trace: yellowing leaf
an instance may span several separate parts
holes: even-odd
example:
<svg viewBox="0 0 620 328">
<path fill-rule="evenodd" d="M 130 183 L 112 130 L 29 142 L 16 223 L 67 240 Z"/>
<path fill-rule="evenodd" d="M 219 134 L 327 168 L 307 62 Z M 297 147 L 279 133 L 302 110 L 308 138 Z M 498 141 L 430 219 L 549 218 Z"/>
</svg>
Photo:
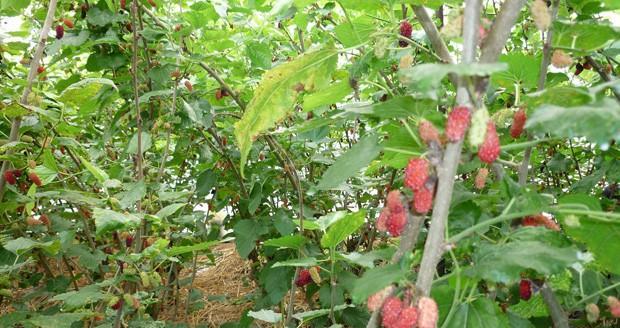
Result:
<svg viewBox="0 0 620 328">
<path fill-rule="evenodd" d="M 265 73 L 248 106 L 246 111 L 240 121 L 235 124 L 235 135 L 241 154 L 241 171 L 243 175 L 243 169 L 252 144 L 259 134 L 275 126 L 277 122 L 283 119 L 292 109 L 298 94 L 301 90 L 310 91 L 319 89 L 330 81 L 331 72 L 335 71 L 337 60 L 337 51 L 332 47 L 325 49 L 305 54 L 292 61 L 276 67 Z"/>
</svg>

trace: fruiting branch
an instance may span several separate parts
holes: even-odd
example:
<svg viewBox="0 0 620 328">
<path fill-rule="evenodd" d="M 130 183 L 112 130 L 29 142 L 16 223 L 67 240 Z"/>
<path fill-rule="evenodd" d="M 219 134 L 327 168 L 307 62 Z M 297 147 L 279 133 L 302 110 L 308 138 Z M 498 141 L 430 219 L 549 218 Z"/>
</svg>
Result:
<svg viewBox="0 0 620 328">
<path fill-rule="evenodd" d="M 38 73 L 40 66 L 48 35 L 52 25 L 57 4 L 57 0 L 50 0 L 46 17 L 37 43 L 37 47 L 30 63 L 30 68 L 24 89 L 20 100 L 20 104 L 26 106 L 28 105 L 28 97 L 31 93 L 33 82 Z M 11 123 L 11 128 L 8 143 L 18 141 L 19 135 L 19 130 L 21 126 L 21 116 L 16 116 Z M 0 201 L 3 199 L 5 183 L 6 183 L 4 174 L 8 169 L 10 165 L 10 161 L 5 159 L 0 170 Z M 10 147 L 5 155 L 9 156 L 13 153 L 13 149 Z"/>
<path fill-rule="evenodd" d="M 429 296 L 437 264 L 444 252 L 443 245 L 446 223 L 451 201 L 456 172 L 458 167 L 463 142 L 462 138 L 460 141 L 448 143 L 441 163 L 437 166 L 438 182 L 430 227 L 425 246 L 416 285 L 423 296 Z M 478 37 L 478 27 L 480 22 L 481 0 L 468 0 L 465 7 L 463 33 L 463 50 L 462 63 L 466 64 L 474 62 Z M 460 78 L 457 90 L 457 104 L 466 106 L 470 104 L 469 94 L 466 86 L 467 80 Z"/>
</svg>

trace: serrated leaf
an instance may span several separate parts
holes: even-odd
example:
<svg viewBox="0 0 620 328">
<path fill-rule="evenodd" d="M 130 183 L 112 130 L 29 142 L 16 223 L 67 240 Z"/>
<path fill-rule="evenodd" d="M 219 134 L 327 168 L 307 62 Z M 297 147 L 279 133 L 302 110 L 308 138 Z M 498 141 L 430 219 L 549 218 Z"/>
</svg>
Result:
<svg viewBox="0 0 620 328">
<path fill-rule="evenodd" d="M 221 241 L 208 241 L 192 245 L 176 246 L 170 248 L 165 251 L 168 256 L 175 256 L 190 252 L 201 251 L 208 249 L 217 244 Z"/>
<path fill-rule="evenodd" d="M 27 322 L 41 328 L 70 328 L 74 322 L 82 320 L 84 318 L 92 315 L 92 312 L 86 311 L 85 312 L 73 313 L 57 313 L 53 315 L 43 315 L 37 314 L 28 320 Z"/>
<path fill-rule="evenodd" d="M 98 208 L 94 208 L 93 212 L 93 216 L 95 220 L 96 233 L 98 237 L 110 231 L 122 230 L 137 227 L 140 223 L 140 219 L 132 214 L 126 213 L 119 213 L 111 210 Z"/>
<path fill-rule="evenodd" d="M 100 287 L 96 285 L 83 286 L 79 291 L 72 291 L 54 296 L 52 299 L 54 301 L 63 301 L 65 310 L 69 310 L 81 307 L 95 302 L 101 300 L 105 298 L 105 294 L 100 291 Z"/>
<path fill-rule="evenodd" d="M 343 217 L 335 223 L 329 227 L 327 231 L 321 239 L 321 246 L 325 248 L 333 248 L 343 241 L 356 231 L 364 224 L 366 212 L 363 210 L 355 213 L 351 213 Z"/>
<path fill-rule="evenodd" d="M 539 317 L 544 317 L 549 315 L 547 309 L 547 307 L 540 293 L 533 295 L 528 301 L 521 300 L 516 304 L 509 307 L 509 311 L 518 315 L 524 318 Z"/>
<path fill-rule="evenodd" d="M 174 203 L 176 204 L 171 204 L 165 207 L 158 211 L 155 215 L 160 218 L 163 219 L 173 214 L 186 205 L 188 204 L 186 203 Z"/>
<path fill-rule="evenodd" d="M 305 111 L 310 111 L 320 106 L 328 105 L 333 104 L 341 100 L 352 92 L 352 89 L 348 80 L 342 80 L 314 93 L 304 96 L 303 109 Z"/>
<path fill-rule="evenodd" d="M 86 78 L 67 87 L 60 95 L 58 100 L 68 105 L 73 105 L 79 107 L 95 98 L 102 88 L 106 86 L 110 87 L 115 90 L 118 89 L 112 80 L 100 78 Z"/>
<path fill-rule="evenodd" d="M 358 173 L 358 171 L 365 167 L 375 158 L 379 155 L 383 148 L 379 144 L 378 136 L 372 135 L 365 137 L 337 159 L 335 163 L 326 170 L 318 184 L 316 189 L 324 190 L 333 189 L 339 186 L 349 178 Z"/>
<path fill-rule="evenodd" d="M 353 302 L 357 304 L 364 302 L 371 295 L 381 290 L 392 283 L 393 283 L 405 278 L 407 270 L 397 264 L 391 264 L 366 271 L 362 277 L 355 281 L 354 287 L 352 293 Z"/>
<path fill-rule="evenodd" d="M 268 228 L 263 224 L 257 220 L 241 220 L 233 228 L 235 236 L 235 241 L 238 253 L 242 258 L 246 258 L 250 253 L 256 246 L 256 242 L 260 236 L 268 232 Z"/>
<path fill-rule="evenodd" d="M 305 54 L 290 62 L 285 63 L 270 70 L 265 73 L 249 104 L 242 118 L 236 123 L 234 132 L 241 155 L 240 167 L 242 173 L 253 141 L 257 138 L 259 134 L 273 127 L 291 111 L 301 86 L 308 91 L 319 89 L 330 81 L 330 74 L 336 69 L 337 53 L 333 46 L 325 49 Z"/>
<path fill-rule="evenodd" d="M 548 133 L 554 136 L 570 138 L 578 136 L 584 136 L 592 142 L 598 143 L 602 149 L 606 149 L 612 139 L 620 140 L 620 104 L 612 99 L 606 98 L 600 102 L 593 104 L 567 108 L 551 105 L 544 105 L 536 109 L 533 114 L 529 117 L 526 124 L 526 129 L 534 131 Z"/>
<path fill-rule="evenodd" d="M 527 269 L 532 269 L 542 274 L 547 275 L 561 272 L 566 268 L 578 261 L 578 250 L 574 247 L 560 247 L 536 241 L 516 241 L 500 245 L 495 245 L 483 244 L 473 253 L 473 260 L 474 266 L 466 271 L 471 275 L 494 282 L 505 283 L 509 283 L 514 282 L 520 279 L 520 273 Z"/>
<path fill-rule="evenodd" d="M 282 314 L 281 313 L 277 313 L 271 310 L 267 310 L 263 309 L 262 310 L 256 311 L 250 311 L 248 312 L 248 316 L 249 316 L 258 320 L 259 320 L 270 323 L 275 323 L 279 322 L 282 318 Z"/>
<path fill-rule="evenodd" d="M 102 184 L 107 180 L 109 179 L 109 177 L 107 173 L 95 165 L 85 159 L 81 157 L 79 157 L 82 164 L 97 180 L 98 182 Z"/>
<path fill-rule="evenodd" d="M 470 303 L 465 303 L 459 304 L 451 320 L 447 323 L 446 327 L 453 328 L 510 328 L 507 316 L 500 310 L 496 303 L 487 298 L 479 298 Z"/>
<path fill-rule="evenodd" d="M 17 255 L 21 255 L 31 250 L 36 248 L 41 249 L 46 253 L 50 255 L 56 255 L 61 248 L 61 244 L 59 239 L 54 240 L 46 242 L 40 242 L 27 238 L 21 237 L 16 239 L 8 241 L 3 245 L 4 249 L 5 249 Z"/>
<path fill-rule="evenodd" d="M 521 87 L 535 89 L 537 85 L 540 68 L 541 59 L 539 56 L 535 57 L 521 53 L 516 52 L 500 56 L 499 62 L 508 63 L 508 68 L 506 71 L 498 72 L 492 76 L 493 83 L 513 91 L 516 83 Z"/>
<path fill-rule="evenodd" d="M 559 216 L 564 229 L 569 236 L 577 240 L 586 244 L 588 250 L 593 253 L 597 262 L 613 273 L 620 274 L 620 262 L 617 255 L 620 254 L 620 220 L 604 221 L 592 219 L 585 215 L 572 216 L 571 214 L 564 214 Z M 599 202 L 596 198 L 583 194 L 574 194 L 562 197 L 558 200 L 560 205 L 573 205 L 585 207 L 592 211 L 600 211 L 601 209 Z"/>
<path fill-rule="evenodd" d="M 620 33 L 611 26 L 600 23 L 595 24 L 589 23 L 576 23 L 574 24 L 557 21 L 553 25 L 554 36 L 553 37 L 553 47 L 571 49 L 582 52 L 587 53 L 593 52 L 604 47 L 620 37 Z"/>
</svg>

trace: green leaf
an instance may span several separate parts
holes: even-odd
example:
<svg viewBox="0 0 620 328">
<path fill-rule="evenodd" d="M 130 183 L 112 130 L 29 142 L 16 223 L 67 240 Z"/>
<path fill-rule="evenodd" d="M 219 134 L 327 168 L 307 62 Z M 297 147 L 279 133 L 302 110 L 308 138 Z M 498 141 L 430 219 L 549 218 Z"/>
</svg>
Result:
<svg viewBox="0 0 620 328">
<path fill-rule="evenodd" d="M 408 270 L 402 267 L 398 264 L 390 264 L 385 266 L 372 269 L 365 272 L 363 276 L 356 281 L 352 293 L 353 302 L 357 304 L 365 302 L 369 296 L 381 290 L 392 283 L 397 282 L 405 278 Z"/>
<path fill-rule="evenodd" d="M 53 315 L 43 315 L 37 314 L 33 317 L 26 321 L 27 322 L 38 327 L 43 328 L 71 328 L 74 322 L 80 321 L 84 318 L 92 315 L 92 312 L 81 312 L 77 313 L 57 313 Z"/>
<path fill-rule="evenodd" d="M 266 240 L 264 243 L 264 246 L 269 246 L 274 247 L 285 248 L 300 249 L 307 241 L 306 237 L 299 235 L 292 235 L 290 236 L 286 236 L 278 238 Z"/>
<path fill-rule="evenodd" d="M 559 21 L 555 21 L 553 25 L 554 34 L 553 37 L 553 48 L 559 48 L 572 49 L 580 52 L 587 53 L 593 52 L 610 44 L 616 39 L 620 38 L 620 32 L 616 31 L 612 26 L 606 25 L 599 22 L 595 24 L 589 23 L 578 23 L 572 24 Z"/>
<path fill-rule="evenodd" d="M 432 94 L 439 86 L 444 77 L 452 73 L 461 76 L 485 76 L 506 70 L 509 66 L 505 63 L 481 64 L 480 63 L 468 64 L 433 64 L 429 63 L 416 65 L 411 68 L 399 70 L 399 76 L 402 82 L 407 85 L 413 90 L 426 95 Z"/>
<path fill-rule="evenodd" d="M 502 327 L 509 328 L 508 318 L 500 309 L 495 302 L 487 298 L 479 298 L 471 303 L 463 303 L 459 305 L 450 322 L 448 322 L 447 327 L 452 328 L 498 328 Z"/>
<path fill-rule="evenodd" d="M 150 99 L 154 97 L 158 97 L 167 98 L 173 93 L 173 90 L 169 89 L 164 89 L 166 90 L 157 90 L 149 92 L 142 94 L 139 98 L 139 104 L 151 102 L 150 101 Z"/>
<path fill-rule="evenodd" d="M 336 103 L 341 100 L 352 92 L 352 89 L 348 80 L 345 79 L 333 84 L 328 87 L 311 94 L 304 96 L 303 103 L 303 111 L 310 111 L 317 108 L 321 106 L 328 105 Z"/>
<path fill-rule="evenodd" d="M 12 103 L 5 107 L 0 111 L 1 114 L 6 116 L 9 118 L 11 118 L 23 116 L 30 113 L 28 109 L 16 102 L 12 102 Z"/>
<path fill-rule="evenodd" d="M 364 224 L 365 220 L 366 213 L 363 209 L 361 211 L 354 213 L 349 214 L 343 217 L 331 226 L 323 236 L 321 239 L 321 246 L 325 248 L 335 248 L 339 243 L 343 241 L 360 228 Z"/>
<path fill-rule="evenodd" d="M 215 241 L 209 241 L 196 244 L 193 245 L 175 246 L 166 250 L 166 254 L 169 256 L 175 256 L 190 252 L 201 251 L 208 249 L 222 241 L 217 240 Z"/>
<path fill-rule="evenodd" d="M 345 22 L 337 25 L 334 31 L 336 35 L 345 47 L 352 47 L 357 46 L 369 40 L 370 35 L 376 31 L 378 26 L 375 20 L 366 16 L 361 16 L 352 20 L 351 23 Z"/>
<path fill-rule="evenodd" d="M 211 189 L 215 186 L 218 177 L 216 173 L 212 169 L 207 169 L 200 173 L 197 179 L 196 184 L 196 192 L 197 196 L 204 196 L 210 193 Z"/>
<path fill-rule="evenodd" d="M 259 320 L 270 323 L 275 323 L 279 322 L 282 318 L 282 314 L 281 313 L 277 313 L 271 310 L 267 310 L 263 309 L 262 310 L 256 311 L 250 311 L 248 312 L 248 316 L 249 316 L 258 320 Z"/>
<path fill-rule="evenodd" d="M 375 261 L 382 260 L 386 261 L 390 259 L 395 252 L 395 248 L 383 248 L 385 249 L 374 250 L 370 252 L 366 253 L 360 253 L 354 252 L 347 254 L 337 254 L 337 256 L 341 257 L 349 262 L 368 268 L 372 268 L 375 267 Z"/>
<path fill-rule="evenodd" d="M 612 139 L 620 140 L 620 104 L 612 99 L 606 98 L 600 102 L 593 104 L 567 108 L 551 105 L 544 105 L 538 108 L 528 119 L 526 124 L 526 128 L 541 133 L 548 133 L 554 136 L 570 138 L 578 136 L 584 136 L 592 142 L 597 143 L 603 149 L 607 149 Z"/>
<path fill-rule="evenodd" d="M 109 179 L 109 177 L 107 173 L 95 165 L 85 159 L 81 157 L 79 157 L 82 164 L 97 180 L 98 182 L 102 184 L 107 180 Z"/>
<path fill-rule="evenodd" d="M 2 0 L 0 3 L 0 16 L 15 16 L 23 13 L 23 10 L 27 8 L 30 4 L 31 0 Z"/>
<path fill-rule="evenodd" d="M 565 107 L 570 107 L 584 105 L 593 101 L 593 99 L 590 93 L 583 87 L 574 87 L 558 86 L 560 87 L 546 88 L 543 91 L 527 94 L 524 100 L 530 108 L 536 108 L 544 104 L 555 105 Z"/>
<path fill-rule="evenodd" d="M 520 85 L 521 87 L 533 89 L 537 87 L 538 78 L 541 64 L 541 58 L 521 53 L 511 53 L 500 56 L 499 62 L 508 63 L 508 70 L 494 74 L 492 80 L 496 84 L 509 90 L 514 90 L 516 84 Z"/>
<path fill-rule="evenodd" d="M 620 220 L 606 221 L 598 220 L 594 219 L 587 215 L 577 215 L 565 214 L 559 216 L 563 228 L 569 236 L 585 244 L 588 250 L 593 253 L 597 262 L 613 273 L 620 274 L 620 262 L 617 255 L 620 253 Z M 601 209 L 599 202 L 596 198 L 583 194 L 565 195 L 559 199 L 559 204 L 565 206 L 581 206 L 581 209 L 587 208 L 592 211 L 600 211 Z M 592 217 L 596 217 L 593 213 Z"/>
<path fill-rule="evenodd" d="M 358 173 L 358 171 L 365 167 L 375 158 L 380 154 L 382 148 L 379 144 L 378 136 L 372 135 L 362 139 L 345 153 L 338 158 L 335 163 L 326 170 L 318 184 L 317 188 L 321 190 L 335 189 L 348 179 Z"/>
<path fill-rule="evenodd" d="M 72 291 L 54 296 L 52 299 L 54 301 L 62 301 L 64 304 L 64 309 L 69 310 L 76 309 L 103 299 L 106 297 L 105 294 L 100 291 L 100 287 L 96 285 L 89 285 L 83 287 L 78 291 Z"/>
<path fill-rule="evenodd" d="M 578 250 L 574 247 L 559 247 L 541 242 L 537 241 L 517 241 L 499 245 L 495 245 L 483 244 L 474 252 L 473 259 L 474 266 L 466 272 L 480 278 L 495 282 L 504 283 L 509 283 L 514 282 L 520 279 L 520 273 L 528 269 L 534 270 L 542 274 L 547 275 L 561 272 L 567 267 L 578 261 Z"/>
<path fill-rule="evenodd" d="M 150 133 L 143 131 L 142 130 L 141 137 L 141 149 L 142 153 L 146 152 L 151 146 L 151 137 Z M 127 148 L 127 153 L 133 154 L 137 154 L 138 150 L 138 133 L 135 133 L 132 138 L 129 142 Z"/>
<path fill-rule="evenodd" d="M 263 224 L 257 220 L 240 220 L 234 227 L 235 241 L 238 253 L 242 258 L 246 258 L 250 253 L 256 246 L 256 242 L 260 236 L 268 232 L 268 228 Z"/>
<path fill-rule="evenodd" d="M 187 205 L 187 203 L 175 203 L 165 207 L 158 211 L 155 215 L 162 219 L 163 219 L 173 214 L 179 210 L 180 209 Z"/>
<path fill-rule="evenodd" d="M 545 304 L 541 294 L 540 293 L 533 295 L 528 301 L 521 300 L 516 304 L 509 307 L 509 311 L 518 315 L 524 318 L 539 317 L 545 317 L 549 315 L 546 304 Z"/>
<path fill-rule="evenodd" d="M 315 257 L 305 257 L 305 258 L 297 259 L 293 259 L 285 261 L 276 262 L 276 263 L 272 265 L 273 268 L 280 267 L 307 267 L 316 266 L 318 263 Z"/>
<path fill-rule="evenodd" d="M 258 68 L 267 69 L 271 68 L 272 64 L 272 53 L 270 48 L 268 44 L 256 42 L 252 42 L 246 46 L 246 55 L 250 60 L 253 67 Z"/>
<path fill-rule="evenodd" d="M 3 245 L 4 249 L 5 249 L 17 255 L 21 255 L 26 253 L 33 249 L 41 249 L 49 255 L 56 255 L 61 248 L 61 244 L 59 239 L 54 240 L 46 242 L 38 242 L 34 240 L 22 237 L 16 239 L 8 241 Z"/>
<path fill-rule="evenodd" d="M 115 195 L 119 200 L 121 208 L 126 209 L 145 197 L 146 193 L 146 183 L 142 180 L 135 183 L 130 184 L 128 191 L 121 192 Z"/>
<path fill-rule="evenodd" d="M 319 317 L 324 316 L 329 314 L 331 310 L 329 309 L 321 309 L 317 310 L 314 310 L 297 313 L 293 315 L 294 318 L 302 322 L 306 322 Z M 353 306 L 348 304 L 342 304 L 333 307 L 333 311 L 337 312 Z M 340 325 L 336 325 L 334 326 L 330 326 L 330 328 L 337 327 L 343 327 Z"/>
<path fill-rule="evenodd" d="M 106 86 L 116 90 L 118 89 L 112 80 L 100 78 L 86 78 L 67 87 L 60 95 L 58 100 L 68 105 L 72 105 L 78 107 L 85 106 L 83 105 L 96 99 L 97 94 Z"/>
<path fill-rule="evenodd" d="M 330 74 L 336 69 L 337 53 L 334 48 L 330 47 L 325 49 L 305 54 L 290 62 L 285 63 L 270 70 L 265 73 L 249 104 L 242 118 L 236 123 L 234 132 L 241 154 L 241 174 L 253 141 L 257 138 L 259 134 L 273 127 L 291 111 L 298 94 L 299 87 L 303 85 L 304 90 L 309 91 L 319 89 L 330 81 Z"/>
<path fill-rule="evenodd" d="M 98 208 L 94 208 L 93 212 L 93 216 L 95 220 L 96 233 L 98 237 L 110 231 L 124 230 L 137 227 L 140 223 L 140 218 L 128 213 L 119 213 L 111 210 Z"/>
</svg>

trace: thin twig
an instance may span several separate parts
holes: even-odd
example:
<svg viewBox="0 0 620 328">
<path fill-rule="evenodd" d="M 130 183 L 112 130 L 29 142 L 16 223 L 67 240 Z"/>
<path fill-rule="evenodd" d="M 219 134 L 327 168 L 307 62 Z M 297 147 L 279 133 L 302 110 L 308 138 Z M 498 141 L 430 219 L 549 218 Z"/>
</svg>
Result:
<svg viewBox="0 0 620 328">
<path fill-rule="evenodd" d="M 597 63 L 591 56 L 585 56 L 587 63 L 589 63 L 605 82 L 613 81 L 612 80 L 612 79 L 602 66 Z M 611 89 L 614 95 L 619 102 L 620 100 L 620 92 L 617 91 L 615 87 L 612 86 L 610 89 Z"/>
<path fill-rule="evenodd" d="M 48 35 L 52 25 L 57 4 L 57 0 L 50 0 L 46 17 L 39 37 L 34 55 L 31 60 L 28 76 L 26 82 L 20 101 L 21 105 L 27 106 L 29 102 L 28 97 L 32 90 L 33 81 L 36 78 L 45 47 Z M 17 116 L 12 120 L 8 143 L 17 141 L 19 137 L 19 130 L 21 126 L 21 116 Z M 3 198 L 5 182 L 4 173 L 8 170 L 11 163 L 10 160 L 5 160 L 0 171 L 0 202 Z M 13 153 L 13 149 L 9 148 L 4 156 L 8 158 Z"/>
</svg>

